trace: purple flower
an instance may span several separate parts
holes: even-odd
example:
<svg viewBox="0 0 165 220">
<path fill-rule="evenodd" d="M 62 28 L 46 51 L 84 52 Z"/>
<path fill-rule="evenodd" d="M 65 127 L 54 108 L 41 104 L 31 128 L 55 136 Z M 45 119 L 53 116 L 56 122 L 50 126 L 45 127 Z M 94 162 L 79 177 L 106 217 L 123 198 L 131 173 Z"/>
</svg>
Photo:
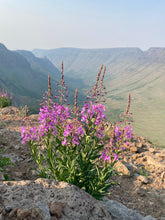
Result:
<svg viewBox="0 0 165 220">
<path fill-rule="evenodd" d="M 108 157 L 104 151 L 100 157 L 101 158 L 105 161 L 107 161 L 111 162 L 111 159 L 109 155 Z"/>
<path fill-rule="evenodd" d="M 118 161 L 119 160 L 118 155 L 119 154 L 114 154 L 114 161 Z"/>
<path fill-rule="evenodd" d="M 65 137 L 63 141 L 62 140 L 62 145 L 64 145 L 64 147 L 67 143 L 67 141 Z"/>
</svg>

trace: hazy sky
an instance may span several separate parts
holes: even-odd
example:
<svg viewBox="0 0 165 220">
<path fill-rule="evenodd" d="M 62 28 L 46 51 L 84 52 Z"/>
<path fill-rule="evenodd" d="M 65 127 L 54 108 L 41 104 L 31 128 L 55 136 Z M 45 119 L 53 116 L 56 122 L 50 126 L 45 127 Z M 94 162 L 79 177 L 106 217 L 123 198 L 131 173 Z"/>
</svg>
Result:
<svg viewBox="0 0 165 220">
<path fill-rule="evenodd" d="M 139 47 L 144 50 L 145 50 L 151 47 L 165 47 L 165 0 L 0 0 L 0 42 L 5 44 L 10 49 L 24 49 L 31 50 L 35 48 L 49 49 L 53 48 L 66 47 L 93 48 L 129 47 Z"/>
</svg>

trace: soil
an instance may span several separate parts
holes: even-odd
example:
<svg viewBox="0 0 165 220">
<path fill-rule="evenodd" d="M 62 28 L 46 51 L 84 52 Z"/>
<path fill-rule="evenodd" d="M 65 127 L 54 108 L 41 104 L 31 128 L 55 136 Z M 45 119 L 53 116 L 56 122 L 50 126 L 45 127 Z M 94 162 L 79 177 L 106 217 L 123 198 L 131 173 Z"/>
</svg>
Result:
<svg viewBox="0 0 165 220">
<path fill-rule="evenodd" d="M 165 149 L 159 149 L 144 138 L 133 135 L 130 146 L 127 151 L 124 152 L 121 157 L 121 163 L 117 164 L 117 169 L 122 175 L 113 176 L 111 180 L 112 180 L 121 184 L 111 186 L 109 198 L 120 202 L 129 208 L 138 210 L 143 216 L 150 215 L 160 220 L 165 219 Z M 5 150 L 0 153 L 3 156 L 9 157 L 14 164 L 14 166 L 10 165 L 5 168 L 5 173 L 13 180 L 32 180 L 37 178 L 35 170 L 32 168 L 36 168 L 36 165 L 29 155 L 30 151 L 28 144 L 21 144 L 21 134 L 20 132 L 22 124 L 22 118 L 18 109 L 12 107 L 8 107 L 4 109 L 0 109 L 0 150 Z M 38 115 L 31 115 L 29 117 L 35 125 L 37 123 Z"/>
</svg>

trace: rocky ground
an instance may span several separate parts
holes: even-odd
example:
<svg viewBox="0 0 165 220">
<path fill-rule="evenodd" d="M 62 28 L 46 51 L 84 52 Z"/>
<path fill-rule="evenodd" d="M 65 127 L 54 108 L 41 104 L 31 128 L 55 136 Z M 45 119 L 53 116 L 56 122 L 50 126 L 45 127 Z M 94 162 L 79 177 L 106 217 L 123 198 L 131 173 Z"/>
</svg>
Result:
<svg viewBox="0 0 165 220">
<path fill-rule="evenodd" d="M 159 149 L 154 146 L 144 138 L 134 135 L 131 141 L 131 144 L 128 150 L 123 153 L 121 161 L 117 165 L 117 169 L 122 175 L 113 177 L 112 180 L 120 183 L 120 185 L 116 185 L 110 188 L 110 193 L 109 198 L 120 202 L 129 208 L 136 210 L 144 216 L 150 215 L 160 220 L 165 220 L 165 149 Z M 13 181 L 24 180 L 33 180 L 37 179 L 36 172 L 32 169 L 37 166 L 29 156 L 29 145 L 21 145 L 21 139 L 20 130 L 22 123 L 22 118 L 18 110 L 13 107 L 7 107 L 9 108 L 0 109 L 0 150 L 5 149 L 0 155 L 4 157 L 9 157 L 15 165 L 7 167 L 5 172 Z M 30 117 L 34 124 L 37 123 L 37 115 L 32 115 Z M 0 180 L 3 181 L 3 173 L 0 173 Z"/>
</svg>

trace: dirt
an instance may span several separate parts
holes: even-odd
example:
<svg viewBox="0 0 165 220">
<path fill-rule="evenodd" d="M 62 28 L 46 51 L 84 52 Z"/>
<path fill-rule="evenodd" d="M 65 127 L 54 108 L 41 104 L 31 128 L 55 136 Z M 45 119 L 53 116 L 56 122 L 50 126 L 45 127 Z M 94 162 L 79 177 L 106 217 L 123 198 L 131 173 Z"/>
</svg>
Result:
<svg viewBox="0 0 165 220">
<path fill-rule="evenodd" d="M 129 149 L 123 153 L 121 159 L 121 163 L 117 167 L 122 175 L 114 176 L 110 179 L 121 184 L 110 187 L 110 193 L 109 198 L 116 200 L 127 206 L 129 208 L 138 210 L 143 216 L 150 215 L 161 220 L 165 219 L 165 149 L 159 149 L 144 138 L 133 135 Z M 0 110 L 0 150 L 4 150 L 1 155 L 10 157 L 15 166 L 10 165 L 6 167 L 5 172 L 12 180 L 32 180 L 38 178 L 34 169 L 36 166 L 34 162 L 29 155 L 30 151 L 28 144 L 21 144 L 21 134 L 20 132 L 22 124 L 22 118 L 18 110 L 13 107 L 9 107 L 4 110 Z M 37 124 L 38 114 L 29 116 L 34 124 Z"/>
</svg>

